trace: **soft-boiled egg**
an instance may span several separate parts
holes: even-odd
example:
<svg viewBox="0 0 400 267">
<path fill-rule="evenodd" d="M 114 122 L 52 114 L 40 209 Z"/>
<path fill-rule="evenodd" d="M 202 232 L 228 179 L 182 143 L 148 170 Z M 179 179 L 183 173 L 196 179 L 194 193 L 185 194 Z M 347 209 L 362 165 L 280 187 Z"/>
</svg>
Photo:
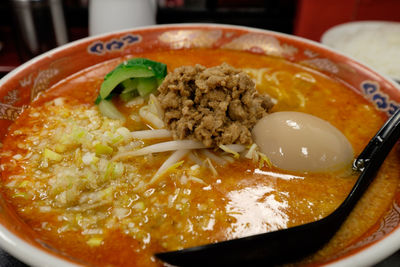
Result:
<svg viewBox="0 0 400 267">
<path fill-rule="evenodd" d="M 328 122 L 324 120 L 309 114 L 298 112 L 275 112 L 261 119 L 254 127 L 252 131 L 253 139 L 258 146 L 261 152 L 265 154 L 270 160 L 272 164 L 281 169 L 292 171 L 309 172 L 338 171 L 350 166 L 352 162 L 354 153 L 351 145 L 345 136 L 336 128 Z"/>
</svg>

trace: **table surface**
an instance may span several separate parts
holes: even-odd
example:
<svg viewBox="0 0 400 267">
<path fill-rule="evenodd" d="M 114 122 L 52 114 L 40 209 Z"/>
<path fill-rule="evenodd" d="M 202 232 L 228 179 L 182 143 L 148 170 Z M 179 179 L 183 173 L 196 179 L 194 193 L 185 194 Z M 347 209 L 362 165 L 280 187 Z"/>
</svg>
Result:
<svg viewBox="0 0 400 267">
<path fill-rule="evenodd" d="M 4 250 L 0 249 L 0 267 L 27 267 L 27 265 L 18 260 L 6 252 Z M 400 250 L 394 254 L 381 262 L 375 265 L 374 267 L 395 267 L 400 266 Z"/>
</svg>

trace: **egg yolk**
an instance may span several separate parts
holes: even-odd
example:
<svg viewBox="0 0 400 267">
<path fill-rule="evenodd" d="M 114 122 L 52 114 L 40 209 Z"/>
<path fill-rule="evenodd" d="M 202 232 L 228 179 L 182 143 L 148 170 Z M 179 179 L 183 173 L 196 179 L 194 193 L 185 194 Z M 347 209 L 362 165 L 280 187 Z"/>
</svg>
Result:
<svg viewBox="0 0 400 267">
<path fill-rule="evenodd" d="M 258 146 L 261 152 L 265 154 L 275 166 L 281 169 L 292 171 L 311 172 L 337 171 L 351 166 L 354 154 L 352 146 L 344 135 L 336 128 L 326 121 L 309 114 L 298 112 L 275 112 L 261 119 L 255 126 L 252 131 L 253 139 Z"/>
</svg>

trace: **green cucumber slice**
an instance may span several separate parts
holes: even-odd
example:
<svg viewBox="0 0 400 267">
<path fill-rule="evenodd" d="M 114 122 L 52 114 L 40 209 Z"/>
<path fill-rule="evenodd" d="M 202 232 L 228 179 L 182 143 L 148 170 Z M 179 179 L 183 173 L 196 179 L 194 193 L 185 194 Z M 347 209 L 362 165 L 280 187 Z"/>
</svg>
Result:
<svg viewBox="0 0 400 267">
<path fill-rule="evenodd" d="M 99 105 L 99 109 L 102 114 L 112 119 L 117 119 L 125 121 L 125 118 L 123 114 L 118 111 L 118 110 L 111 101 L 102 99 L 98 105 Z"/>
<path fill-rule="evenodd" d="M 101 85 L 99 95 L 95 101 L 99 106 L 101 113 L 106 116 L 115 119 L 120 119 L 125 120 L 124 116 L 117 109 L 110 100 L 116 95 L 119 95 L 120 99 L 124 101 L 129 101 L 139 95 L 146 96 L 153 92 L 160 85 L 167 73 L 167 66 L 162 63 L 143 58 L 135 58 L 126 61 L 118 66 L 104 77 L 104 81 Z"/>
<path fill-rule="evenodd" d="M 134 91 L 126 92 L 127 93 L 122 92 L 119 96 L 122 101 L 127 102 L 138 96 L 139 96 L 139 94 L 137 90 L 136 89 Z"/>
<path fill-rule="evenodd" d="M 130 92 L 135 91 L 137 90 L 138 80 L 139 79 L 132 78 L 130 79 L 128 79 L 122 82 L 121 85 L 123 89 L 124 90 L 120 93 L 122 94 Z"/>
<path fill-rule="evenodd" d="M 133 78 L 143 78 L 154 77 L 158 80 L 162 80 L 167 74 L 167 67 L 165 64 L 144 58 L 133 58 L 119 65 L 112 71 L 106 75 L 100 89 L 100 97 L 105 100 L 109 95 L 118 85 L 126 80 Z"/>
<path fill-rule="evenodd" d="M 149 69 L 151 69 L 156 77 L 160 79 L 164 78 L 167 74 L 167 66 L 163 63 L 154 61 L 144 58 L 133 58 L 135 59 L 128 60 L 126 63 L 127 66 L 142 65 L 149 67 Z"/>
<path fill-rule="evenodd" d="M 119 65 L 116 69 L 107 75 L 106 76 L 104 81 L 101 86 L 100 91 L 100 95 L 102 99 L 106 98 L 116 86 L 125 80 L 130 78 L 143 77 L 151 77 L 155 76 L 152 70 L 145 66 L 132 66 L 128 67 L 124 65 Z"/>
<path fill-rule="evenodd" d="M 137 78 L 138 81 L 137 90 L 140 96 L 146 96 L 148 95 L 156 89 L 158 85 L 157 80 L 155 77 L 150 77 L 152 78 Z"/>
</svg>

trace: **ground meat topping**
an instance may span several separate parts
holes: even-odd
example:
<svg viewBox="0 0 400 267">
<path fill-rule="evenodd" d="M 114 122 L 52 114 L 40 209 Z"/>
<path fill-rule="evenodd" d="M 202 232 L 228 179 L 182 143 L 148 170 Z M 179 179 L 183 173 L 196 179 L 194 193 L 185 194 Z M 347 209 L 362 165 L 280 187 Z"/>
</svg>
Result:
<svg viewBox="0 0 400 267">
<path fill-rule="evenodd" d="M 225 63 L 220 66 L 209 68 L 200 65 L 179 67 L 166 76 L 165 80 L 158 89 L 159 93 L 158 98 L 161 106 L 164 110 L 164 121 L 173 134 L 174 139 L 193 139 L 201 141 L 207 146 L 212 146 L 224 144 L 252 144 L 251 130 L 255 123 L 265 115 L 273 105 L 269 96 L 260 94 L 256 91 L 254 83 L 247 74 Z"/>
</svg>

